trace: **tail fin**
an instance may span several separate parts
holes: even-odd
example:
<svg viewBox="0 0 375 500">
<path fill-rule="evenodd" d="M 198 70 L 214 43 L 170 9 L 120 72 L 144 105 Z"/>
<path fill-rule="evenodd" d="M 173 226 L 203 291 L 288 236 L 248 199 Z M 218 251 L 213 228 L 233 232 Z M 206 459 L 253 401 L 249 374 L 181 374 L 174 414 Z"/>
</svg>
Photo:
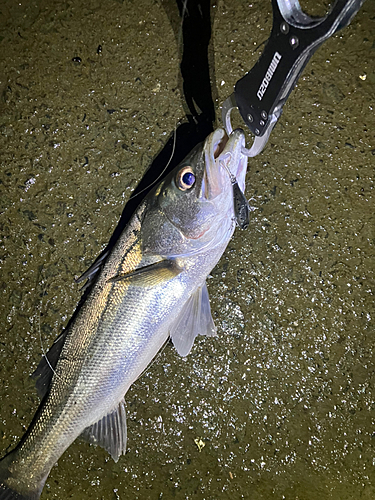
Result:
<svg viewBox="0 0 375 500">
<path fill-rule="evenodd" d="M 25 487 L 21 483 L 18 485 L 15 477 L 14 478 L 9 470 L 9 467 L 12 462 L 14 452 L 11 452 L 2 459 L 0 461 L 0 500 L 38 500 L 41 494 L 41 490 L 36 492 L 34 491 L 25 491 Z M 20 487 L 20 491 L 17 491 L 17 486 L 21 486 Z"/>
</svg>

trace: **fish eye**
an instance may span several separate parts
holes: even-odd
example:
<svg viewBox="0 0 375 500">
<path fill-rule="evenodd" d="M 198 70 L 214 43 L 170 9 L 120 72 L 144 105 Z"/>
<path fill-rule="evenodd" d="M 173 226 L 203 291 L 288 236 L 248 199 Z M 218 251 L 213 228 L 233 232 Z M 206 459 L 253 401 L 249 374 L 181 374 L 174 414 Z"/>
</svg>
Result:
<svg viewBox="0 0 375 500">
<path fill-rule="evenodd" d="M 195 183 L 195 175 L 190 166 L 186 166 L 188 167 L 183 167 L 178 173 L 176 179 L 176 183 L 180 190 L 185 191 L 191 188 Z"/>
</svg>

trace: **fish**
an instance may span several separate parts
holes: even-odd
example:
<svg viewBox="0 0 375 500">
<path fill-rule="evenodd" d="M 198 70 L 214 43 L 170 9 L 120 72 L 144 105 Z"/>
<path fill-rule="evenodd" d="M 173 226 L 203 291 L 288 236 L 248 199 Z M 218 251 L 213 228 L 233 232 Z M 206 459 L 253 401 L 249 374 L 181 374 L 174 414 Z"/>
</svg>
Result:
<svg viewBox="0 0 375 500">
<path fill-rule="evenodd" d="M 219 127 L 190 153 L 169 175 L 153 188 L 137 208 L 109 254 L 84 275 L 91 283 L 87 296 L 66 328 L 39 363 L 34 375 L 41 403 L 29 427 L 17 446 L 0 461 L 0 500 L 35 500 L 39 498 L 51 468 L 79 435 L 89 442 L 104 447 L 116 462 L 126 451 L 127 436 L 125 402 L 124 398 L 129 388 L 142 374 L 170 338 L 180 356 L 188 356 L 197 335 L 217 336 L 211 313 L 206 279 L 224 252 L 236 226 L 239 188 L 244 193 L 247 158 L 242 152 L 245 142 L 244 132 L 239 128 L 228 135 Z"/>
</svg>

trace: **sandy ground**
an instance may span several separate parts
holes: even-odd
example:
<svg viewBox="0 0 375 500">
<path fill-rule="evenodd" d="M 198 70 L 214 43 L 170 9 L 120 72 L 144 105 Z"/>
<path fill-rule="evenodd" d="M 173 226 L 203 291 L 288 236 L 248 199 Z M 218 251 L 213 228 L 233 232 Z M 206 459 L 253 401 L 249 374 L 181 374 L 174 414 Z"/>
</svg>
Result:
<svg viewBox="0 0 375 500">
<path fill-rule="evenodd" d="M 371 499 L 375 498 L 374 289 L 375 36 L 375 3 L 369 0 L 348 28 L 334 36 L 315 55 L 288 102 L 265 152 L 250 161 L 246 192 L 255 208 L 248 231 L 237 231 L 219 265 L 207 280 L 219 338 L 199 338 L 189 358 L 181 359 L 169 345 L 127 395 L 128 429 L 128 452 L 116 465 L 104 451 L 77 440 L 63 455 L 48 479 L 41 499 L 241 499 Z M 4 0 L 0 8 L 0 226 L 1 232 L 0 435 L 1 453 L 17 444 L 39 403 L 30 377 L 44 349 L 54 340 L 74 310 L 81 294 L 73 279 L 85 270 L 105 246 L 130 195 L 146 169 L 184 115 L 179 68 L 180 52 L 173 27 L 178 23 L 178 13 L 171 3 L 150 1 Z M 213 7 L 212 80 L 217 110 L 239 77 L 255 63 L 272 24 L 270 2 L 220 1 Z M 306 0 L 303 4 L 308 11 L 315 2 Z M 199 452 L 195 439 L 206 444 Z"/>
</svg>

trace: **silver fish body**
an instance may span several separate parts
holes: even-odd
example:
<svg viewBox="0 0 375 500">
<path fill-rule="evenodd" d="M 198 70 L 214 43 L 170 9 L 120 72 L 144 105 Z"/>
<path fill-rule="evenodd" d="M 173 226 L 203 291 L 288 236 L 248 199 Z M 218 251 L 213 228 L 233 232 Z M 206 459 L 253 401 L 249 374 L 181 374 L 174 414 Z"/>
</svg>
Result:
<svg viewBox="0 0 375 500">
<path fill-rule="evenodd" d="M 37 383 L 42 402 L 29 428 L 17 447 L 0 461 L 0 500 L 39 498 L 50 469 L 72 442 L 80 435 L 104 447 L 116 461 L 126 448 L 126 422 L 124 396 L 131 385 L 143 372 L 170 336 L 180 355 L 187 356 L 197 334 L 216 335 L 211 315 L 205 279 L 222 255 L 234 231 L 235 220 L 232 184 L 228 171 L 236 177 L 239 187 L 244 191 L 247 158 L 240 152 L 245 140 L 241 130 L 234 131 L 228 139 L 222 129 L 217 129 L 147 196 L 138 208 L 97 275 L 91 291 L 68 328 L 57 340 L 36 370 L 40 377 Z"/>
</svg>

